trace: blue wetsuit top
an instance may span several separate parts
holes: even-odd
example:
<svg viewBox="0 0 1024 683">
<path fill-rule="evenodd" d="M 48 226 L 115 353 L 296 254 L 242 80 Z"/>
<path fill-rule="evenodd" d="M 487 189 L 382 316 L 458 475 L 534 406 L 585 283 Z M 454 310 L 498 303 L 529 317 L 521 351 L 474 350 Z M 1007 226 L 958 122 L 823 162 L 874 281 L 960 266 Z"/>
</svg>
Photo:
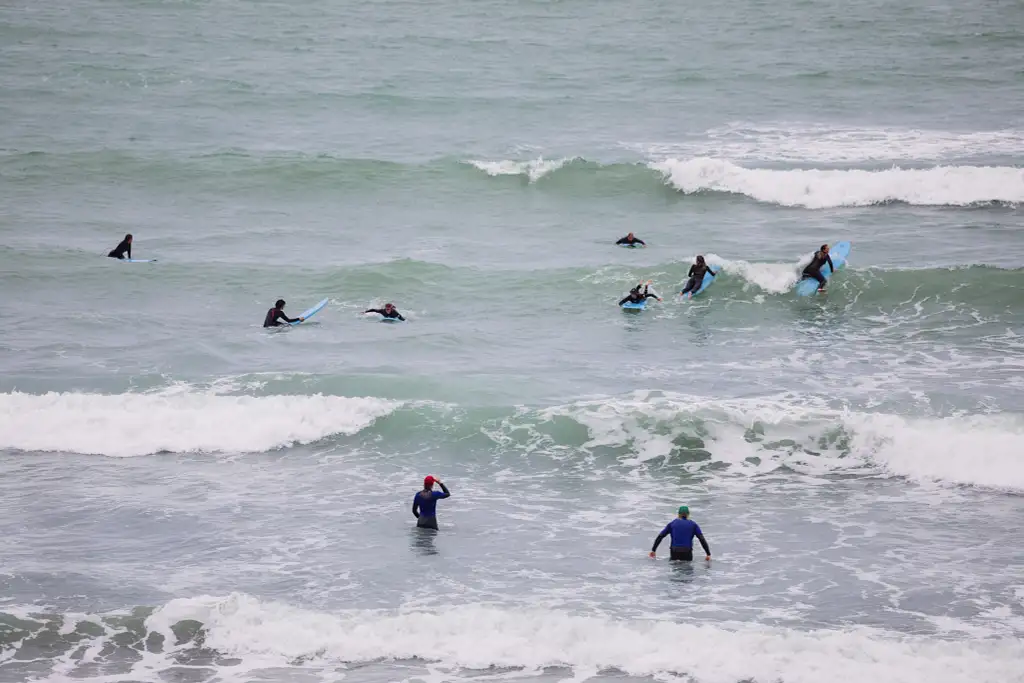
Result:
<svg viewBox="0 0 1024 683">
<path fill-rule="evenodd" d="M 429 491 L 429 497 L 424 495 L 427 491 L 420 491 L 415 495 L 412 508 L 413 515 L 417 518 L 424 517 L 436 517 L 436 504 L 437 500 L 447 498 L 451 495 L 445 485 L 438 482 L 443 491 Z"/>
<path fill-rule="evenodd" d="M 671 521 L 662 531 L 655 540 L 652 551 L 656 551 L 664 537 L 671 535 L 671 547 L 689 549 L 693 544 L 693 538 L 697 537 L 705 551 L 705 554 L 710 555 L 710 550 L 699 526 L 691 520 L 683 518 L 678 518 Z"/>
</svg>

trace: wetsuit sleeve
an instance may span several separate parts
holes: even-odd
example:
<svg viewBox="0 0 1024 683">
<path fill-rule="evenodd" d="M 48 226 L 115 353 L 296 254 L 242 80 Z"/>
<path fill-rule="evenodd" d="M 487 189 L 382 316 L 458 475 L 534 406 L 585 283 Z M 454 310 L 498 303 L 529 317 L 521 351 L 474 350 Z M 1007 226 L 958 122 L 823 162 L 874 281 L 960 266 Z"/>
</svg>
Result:
<svg viewBox="0 0 1024 683">
<path fill-rule="evenodd" d="M 645 299 L 648 298 L 657 298 L 657 295 L 647 292 L 645 294 Z"/>
<path fill-rule="evenodd" d="M 643 245 L 646 246 L 646 244 L 644 241 L 637 238 L 636 240 L 635 238 L 635 243 L 638 243 Z"/>
<path fill-rule="evenodd" d="M 708 544 L 702 533 L 698 533 L 694 535 L 696 536 L 704 550 L 706 556 L 710 556 L 711 552 Z"/>
<path fill-rule="evenodd" d="M 414 496 L 414 500 L 412 506 L 412 513 L 414 517 L 418 519 L 420 515 L 419 512 L 419 495 L 418 493 Z"/>
<path fill-rule="evenodd" d="M 127 258 L 130 259 L 132 258 L 131 246 L 130 242 L 127 246 L 126 254 L 127 252 Z"/>
<path fill-rule="evenodd" d="M 625 244 L 627 243 L 627 239 L 628 238 L 624 237 L 617 240 L 616 244 Z"/>
<path fill-rule="evenodd" d="M 435 498 L 440 499 L 448 498 L 451 494 L 447 487 L 443 483 L 439 482 L 438 483 L 441 488 L 443 492 L 439 493 L 435 493 Z"/>
<path fill-rule="evenodd" d="M 652 552 L 656 552 L 658 547 L 662 541 L 666 536 L 670 534 L 671 530 L 671 525 L 667 525 L 660 533 L 656 538 L 652 547 Z"/>
<path fill-rule="evenodd" d="M 828 264 L 829 265 L 832 272 L 835 272 L 835 268 L 831 259 L 830 255 L 826 255 L 826 259 Z"/>
<path fill-rule="evenodd" d="M 692 264 L 687 274 L 687 277 L 693 277 L 696 266 Z"/>
<path fill-rule="evenodd" d="M 372 309 L 368 309 L 363 313 L 374 313 L 382 315 L 384 315 L 384 311 L 381 309 L 374 309 L 370 308 Z"/>
<path fill-rule="evenodd" d="M 291 318 L 286 315 L 280 309 L 275 315 L 274 321 L 283 320 L 288 323 L 298 322 L 298 318 Z"/>
<path fill-rule="evenodd" d="M 630 300 L 630 298 L 631 297 L 627 296 L 618 302 L 619 307 L 620 306 Z"/>
<path fill-rule="evenodd" d="M 396 317 L 397 317 L 398 320 L 405 321 L 405 319 L 399 312 Z"/>
</svg>

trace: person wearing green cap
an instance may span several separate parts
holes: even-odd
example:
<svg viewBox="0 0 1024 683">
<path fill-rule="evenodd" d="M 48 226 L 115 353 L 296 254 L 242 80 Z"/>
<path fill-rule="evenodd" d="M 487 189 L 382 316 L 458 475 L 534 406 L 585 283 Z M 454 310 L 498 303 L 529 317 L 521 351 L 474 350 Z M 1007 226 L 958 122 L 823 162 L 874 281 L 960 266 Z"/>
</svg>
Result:
<svg viewBox="0 0 1024 683">
<path fill-rule="evenodd" d="M 711 560 L 710 548 L 699 526 L 689 518 L 689 508 L 685 505 L 678 508 L 678 518 L 671 521 L 661 532 L 657 537 L 649 554 L 650 558 L 655 558 L 657 549 L 659 545 L 665 537 L 671 535 L 670 557 L 671 561 L 693 561 L 693 538 L 697 537 L 705 552 L 707 561 Z"/>
</svg>

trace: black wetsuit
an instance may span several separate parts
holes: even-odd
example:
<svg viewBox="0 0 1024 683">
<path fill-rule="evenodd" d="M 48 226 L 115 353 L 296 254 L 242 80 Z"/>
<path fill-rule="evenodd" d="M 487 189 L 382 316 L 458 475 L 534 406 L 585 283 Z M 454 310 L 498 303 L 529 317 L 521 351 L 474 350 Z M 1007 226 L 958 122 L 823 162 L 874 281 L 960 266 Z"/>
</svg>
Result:
<svg viewBox="0 0 1024 683">
<path fill-rule="evenodd" d="M 281 325 L 281 320 L 287 323 L 293 323 L 298 321 L 298 318 L 290 318 L 284 314 L 282 310 L 275 307 L 269 310 L 264 321 L 263 327 L 273 327 Z"/>
<path fill-rule="evenodd" d="M 635 237 L 631 239 L 627 236 L 619 239 L 616 243 L 618 245 L 626 244 L 624 245 L 640 244 L 646 246 L 646 243 L 640 239 Z"/>
<path fill-rule="evenodd" d="M 391 319 L 397 319 L 405 322 L 405 318 L 397 311 L 399 310 L 393 308 L 390 312 L 383 309 L 367 309 L 364 313 L 376 313 L 381 315 L 386 318 Z"/>
<path fill-rule="evenodd" d="M 811 261 L 804 269 L 802 273 L 803 277 L 816 279 L 819 284 L 819 288 L 825 288 L 826 284 L 826 280 L 820 271 L 826 262 L 834 273 L 835 269 L 829 254 L 818 251 L 815 252 L 814 256 Z"/>
<path fill-rule="evenodd" d="M 645 286 L 642 293 L 639 289 L 632 290 L 629 295 L 628 295 L 620 301 L 618 305 L 621 305 L 628 302 L 637 303 L 644 301 L 648 298 L 657 298 L 656 295 L 649 293 L 647 288 Z"/>
<path fill-rule="evenodd" d="M 417 527 L 437 530 L 436 507 L 437 500 L 448 498 L 451 494 L 445 485 L 441 482 L 437 482 L 443 491 L 439 492 L 424 489 L 417 493 L 412 504 L 412 513 L 417 519 Z"/>
<path fill-rule="evenodd" d="M 108 253 L 108 257 L 111 257 L 120 259 L 124 259 L 126 254 L 128 259 L 131 259 L 131 241 L 126 238 L 119 243 L 117 247 Z"/>
<path fill-rule="evenodd" d="M 692 264 L 688 274 L 689 280 L 680 294 L 685 294 L 691 291 L 699 290 L 703 282 L 706 273 L 711 272 L 712 276 L 714 275 L 709 266 L 705 264 Z"/>
</svg>

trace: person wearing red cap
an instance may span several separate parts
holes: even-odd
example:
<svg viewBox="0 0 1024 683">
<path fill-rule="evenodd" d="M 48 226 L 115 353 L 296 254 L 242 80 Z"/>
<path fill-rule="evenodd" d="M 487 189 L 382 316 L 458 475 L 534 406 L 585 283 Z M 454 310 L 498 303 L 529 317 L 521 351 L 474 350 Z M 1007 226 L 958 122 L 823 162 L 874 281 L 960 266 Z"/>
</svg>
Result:
<svg viewBox="0 0 1024 683">
<path fill-rule="evenodd" d="M 415 495 L 412 507 L 412 513 L 417 519 L 417 527 L 437 530 L 436 507 L 437 500 L 450 497 L 450 492 L 442 482 L 429 475 L 424 480 L 424 488 Z M 441 492 L 434 491 L 433 487 L 435 483 L 441 487 Z"/>
</svg>

